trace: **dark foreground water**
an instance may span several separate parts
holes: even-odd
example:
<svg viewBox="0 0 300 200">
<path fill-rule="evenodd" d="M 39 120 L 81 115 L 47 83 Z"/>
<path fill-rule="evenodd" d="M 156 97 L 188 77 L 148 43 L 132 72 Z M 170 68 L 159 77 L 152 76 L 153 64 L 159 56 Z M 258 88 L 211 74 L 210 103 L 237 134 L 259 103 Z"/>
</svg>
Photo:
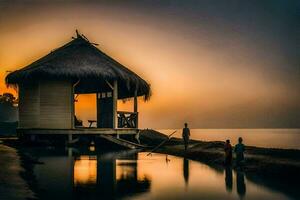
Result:
<svg viewBox="0 0 300 200">
<path fill-rule="evenodd" d="M 201 163 L 177 157 L 160 154 L 154 154 L 150 156 L 143 152 L 139 153 L 135 151 L 105 152 L 95 152 L 93 147 L 85 151 L 79 151 L 75 149 L 63 149 L 59 150 L 53 149 L 40 150 L 36 149 L 31 149 L 25 152 L 39 159 L 43 164 L 38 164 L 33 167 L 33 175 L 31 178 L 36 186 L 34 190 L 40 198 L 48 200 L 59 199 L 65 200 L 70 199 L 153 199 L 164 199 L 168 200 L 173 199 L 264 199 L 280 200 L 290 199 L 291 195 L 281 190 L 268 186 L 263 180 L 259 180 L 259 184 L 250 180 L 242 171 L 235 172 L 230 169 L 217 169 Z"/>
<path fill-rule="evenodd" d="M 243 137 L 245 144 L 251 146 L 266 147 L 277 148 L 300 149 L 300 129 L 191 129 L 191 139 L 207 141 L 225 141 L 226 139 L 230 139 L 232 144 L 237 143 L 238 137 Z M 176 137 L 181 137 L 182 131 L 181 129 L 163 129 L 161 130 L 157 130 L 165 134 L 170 134 L 176 130 L 178 131 L 173 135 Z"/>
<path fill-rule="evenodd" d="M 31 199 L 36 198 L 34 194 L 30 189 L 24 179 L 22 179 L 20 175 L 22 174 L 23 170 L 21 166 L 21 164 L 19 156 L 16 149 L 9 147 L 5 145 L 1 144 L 1 140 L 0 143 L 0 196 L 0 200 L 16 200 Z"/>
</svg>

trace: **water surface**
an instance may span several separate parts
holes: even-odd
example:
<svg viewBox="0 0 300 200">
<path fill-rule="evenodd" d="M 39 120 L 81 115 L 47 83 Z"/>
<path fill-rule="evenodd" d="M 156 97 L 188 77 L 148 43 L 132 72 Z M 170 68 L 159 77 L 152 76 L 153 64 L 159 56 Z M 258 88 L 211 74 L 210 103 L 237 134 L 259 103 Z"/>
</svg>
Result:
<svg viewBox="0 0 300 200">
<path fill-rule="evenodd" d="M 162 199 L 250 199 L 278 199 L 282 200 L 291 198 L 286 193 L 254 182 L 248 179 L 242 171 L 237 172 L 230 169 L 216 168 L 197 162 L 173 156 L 168 156 L 156 153 L 149 156 L 144 152 L 129 151 L 111 152 L 101 152 L 95 153 L 93 148 L 91 151 L 80 152 L 74 149 L 70 149 L 63 151 L 32 151 L 31 154 L 38 157 L 40 161 L 45 163 L 40 165 L 35 165 L 33 172 L 38 188 L 38 193 L 41 199 L 139 199 L 147 200 Z"/>
</svg>

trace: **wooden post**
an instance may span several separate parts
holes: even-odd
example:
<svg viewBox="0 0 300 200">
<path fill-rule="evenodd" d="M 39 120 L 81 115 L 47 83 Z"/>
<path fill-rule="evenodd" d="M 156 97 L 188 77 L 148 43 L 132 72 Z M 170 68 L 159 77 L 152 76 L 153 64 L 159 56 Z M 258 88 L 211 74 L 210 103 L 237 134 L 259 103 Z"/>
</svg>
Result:
<svg viewBox="0 0 300 200">
<path fill-rule="evenodd" d="M 68 134 L 68 143 L 71 144 L 72 142 L 72 134 L 70 134 L 72 133 Z"/>
<path fill-rule="evenodd" d="M 137 90 L 136 88 L 134 95 L 134 112 L 135 112 L 137 116 L 136 117 L 136 128 L 138 128 L 138 103 L 137 94 Z"/>
<path fill-rule="evenodd" d="M 113 90 L 113 127 L 114 129 L 118 128 L 117 110 L 117 106 L 118 94 L 118 85 L 117 80 L 114 81 Z"/>
<path fill-rule="evenodd" d="M 75 92 L 74 85 L 72 85 L 71 100 L 71 128 L 74 129 L 75 127 L 75 118 L 74 120 L 75 116 L 75 103 L 74 94 Z"/>
<path fill-rule="evenodd" d="M 68 156 L 71 162 L 72 162 L 72 158 L 73 154 L 72 152 L 72 148 L 68 148 Z M 72 166 L 72 165 L 71 164 L 71 166 Z"/>
<path fill-rule="evenodd" d="M 137 90 L 135 90 L 134 97 L 134 112 L 138 112 L 138 108 L 137 95 Z"/>
<path fill-rule="evenodd" d="M 99 102 L 99 94 L 101 93 L 96 93 L 96 118 L 97 122 L 96 123 L 96 127 L 99 128 L 100 126 L 100 117 L 99 116 L 101 111 L 100 110 L 98 100 Z"/>
</svg>

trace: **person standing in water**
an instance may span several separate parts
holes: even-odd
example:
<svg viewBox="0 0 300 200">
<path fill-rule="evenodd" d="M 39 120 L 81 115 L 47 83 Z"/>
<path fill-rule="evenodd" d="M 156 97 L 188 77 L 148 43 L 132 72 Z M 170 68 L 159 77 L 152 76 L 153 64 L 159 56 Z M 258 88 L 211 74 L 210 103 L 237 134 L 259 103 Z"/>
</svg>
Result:
<svg viewBox="0 0 300 200">
<path fill-rule="evenodd" d="M 244 155 L 245 147 L 243 143 L 242 144 L 243 140 L 240 136 L 238 139 L 238 144 L 235 145 L 235 150 L 234 150 L 236 154 L 236 162 L 237 166 L 241 166 L 244 160 Z"/>
<path fill-rule="evenodd" d="M 230 164 L 231 166 L 232 158 L 232 147 L 230 143 L 230 141 L 231 140 L 227 139 L 224 146 L 225 158 L 225 165 L 229 166 Z"/>
<path fill-rule="evenodd" d="M 188 128 L 188 124 L 186 123 L 183 125 L 186 127 L 183 128 L 182 137 L 184 141 L 185 148 L 185 152 L 187 150 L 189 141 L 190 133 L 190 129 Z"/>
</svg>

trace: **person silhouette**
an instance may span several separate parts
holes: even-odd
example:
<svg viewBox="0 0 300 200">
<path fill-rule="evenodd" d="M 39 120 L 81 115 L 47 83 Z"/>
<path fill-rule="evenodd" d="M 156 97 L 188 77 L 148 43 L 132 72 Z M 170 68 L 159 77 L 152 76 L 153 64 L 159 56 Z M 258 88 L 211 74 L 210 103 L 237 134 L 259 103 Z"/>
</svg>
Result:
<svg viewBox="0 0 300 200">
<path fill-rule="evenodd" d="M 244 179 L 244 172 L 240 170 L 237 170 L 236 175 L 236 176 L 237 192 L 241 200 L 242 199 L 243 199 L 246 193 L 246 185 Z"/>
<path fill-rule="evenodd" d="M 231 165 L 232 161 L 232 147 L 230 143 L 230 141 L 231 140 L 227 139 L 224 146 L 225 158 L 224 163 L 226 166 Z"/>
<path fill-rule="evenodd" d="M 190 129 L 188 128 L 188 124 L 186 123 L 184 124 L 185 128 L 184 126 L 182 133 L 182 137 L 184 141 L 185 151 L 187 150 L 189 141 L 190 133 Z"/>
<path fill-rule="evenodd" d="M 226 166 L 225 171 L 225 184 L 227 192 L 232 192 L 233 180 L 232 170 L 231 166 Z"/>
<path fill-rule="evenodd" d="M 235 149 L 234 150 L 236 154 L 236 165 L 238 166 L 242 166 L 242 165 L 244 162 L 244 157 L 245 147 L 243 143 L 242 144 L 243 140 L 240 136 L 238 139 L 238 144 L 235 145 Z"/>
</svg>

